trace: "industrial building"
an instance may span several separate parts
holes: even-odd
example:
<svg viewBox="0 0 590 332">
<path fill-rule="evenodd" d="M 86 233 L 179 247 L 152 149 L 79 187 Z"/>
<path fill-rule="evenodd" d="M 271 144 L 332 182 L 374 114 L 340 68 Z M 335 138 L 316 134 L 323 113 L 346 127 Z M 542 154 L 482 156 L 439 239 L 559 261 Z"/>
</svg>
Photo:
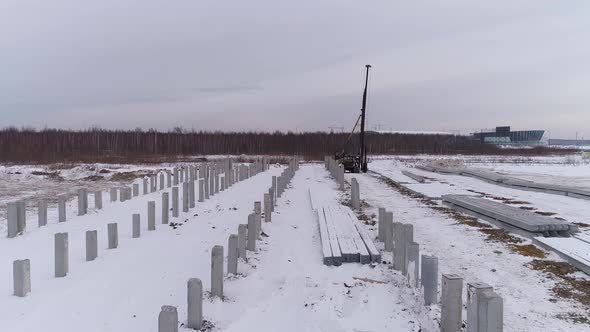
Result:
<svg viewBox="0 0 590 332">
<path fill-rule="evenodd" d="M 519 145 L 536 146 L 545 144 L 542 140 L 546 130 L 531 130 L 511 131 L 511 126 L 502 126 L 500 127 L 496 127 L 495 131 L 485 131 L 474 133 L 472 134 L 473 138 L 484 143 L 500 145 Z"/>
</svg>

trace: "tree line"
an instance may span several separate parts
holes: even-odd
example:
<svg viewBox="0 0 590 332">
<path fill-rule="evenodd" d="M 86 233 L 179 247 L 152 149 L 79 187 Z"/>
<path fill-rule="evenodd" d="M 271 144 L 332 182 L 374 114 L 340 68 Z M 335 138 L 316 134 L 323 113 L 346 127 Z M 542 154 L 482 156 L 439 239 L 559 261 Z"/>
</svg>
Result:
<svg viewBox="0 0 590 332">
<path fill-rule="evenodd" d="M 326 155 L 331 155 L 345 147 L 348 152 L 353 152 L 358 149 L 358 136 L 345 133 L 311 132 L 298 133 L 288 132 L 230 132 L 186 131 L 176 127 L 173 131 L 141 130 L 108 130 L 97 128 L 77 130 L 15 128 L 0 129 L 0 162 L 23 163 L 90 162 L 143 162 L 167 160 L 197 155 L 301 155 L 308 159 L 322 159 Z M 466 136 L 446 135 L 385 133 L 368 132 L 366 136 L 368 154 L 509 154 L 530 155 L 554 153 L 564 151 L 545 148 L 525 149 L 501 149 L 491 145 L 483 144 Z"/>
</svg>

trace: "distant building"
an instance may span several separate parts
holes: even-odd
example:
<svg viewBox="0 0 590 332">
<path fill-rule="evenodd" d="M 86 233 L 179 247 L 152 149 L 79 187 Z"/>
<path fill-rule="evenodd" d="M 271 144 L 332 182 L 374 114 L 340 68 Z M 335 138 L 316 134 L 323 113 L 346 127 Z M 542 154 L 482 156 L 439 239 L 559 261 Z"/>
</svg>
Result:
<svg viewBox="0 0 590 332">
<path fill-rule="evenodd" d="M 485 131 L 474 133 L 472 134 L 474 139 L 478 140 L 484 143 L 500 145 L 523 145 L 534 146 L 546 144 L 542 140 L 546 130 L 533 130 L 511 131 L 510 126 L 502 126 L 500 127 L 496 127 L 495 131 Z"/>
</svg>

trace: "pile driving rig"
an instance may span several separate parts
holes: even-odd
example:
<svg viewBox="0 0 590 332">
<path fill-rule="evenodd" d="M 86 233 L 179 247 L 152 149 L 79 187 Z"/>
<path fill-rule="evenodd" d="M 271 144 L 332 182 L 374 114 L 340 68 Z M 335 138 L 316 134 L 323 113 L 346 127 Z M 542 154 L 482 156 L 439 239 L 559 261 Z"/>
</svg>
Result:
<svg viewBox="0 0 590 332">
<path fill-rule="evenodd" d="M 361 172 L 366 173 L 368 169 L 367 164 L 367 156 L 365 138 L 365 118 L 369 71 L 372 65 L 366 65 L 366 71 L 365 84 L 362 101 L 361 113 L 357 119 L 355 124 L 342 149 L 335 154 L 335 160 L 339 161 L 343 166 L 345 170 L 351 173 L 359 173 Z M 360 120 L 360 126 L 359 145 L 357 154 L 347 154 L 345 151 L 346 147 L 351 144 L 351 140 L 359 123 Z"/>
</svg>

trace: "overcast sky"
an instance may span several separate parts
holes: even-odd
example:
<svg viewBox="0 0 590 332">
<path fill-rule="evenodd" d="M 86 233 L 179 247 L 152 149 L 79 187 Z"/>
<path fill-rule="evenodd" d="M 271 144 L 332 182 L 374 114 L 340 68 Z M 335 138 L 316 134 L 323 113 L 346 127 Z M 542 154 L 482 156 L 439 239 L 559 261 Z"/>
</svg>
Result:
<svg viewBox="0 0 590 332">
<path fill-rule="evenodd" d="M 96 125 L 106 128 L 147 128 L 168 129 L 175 126 L 213 130 L 326 130 L 330 127 L 352 127 L 360 108 L 365 63 L 372 64 L 368 112 L 369 127 L 399 130 L 455 130 L 466 131 L 508 125 L 521 129 L 548 129 L 554 138 L 590 137 L 590 1 L 519 0 L 484 1 L 462 0 L 398 1 L 299 0 L 295 1 L 117 0 L 83 1 L 50 0 L 0 0 L 0 126 L 29 125 L 38 127 L 83 128 Z"/>
</svg>

